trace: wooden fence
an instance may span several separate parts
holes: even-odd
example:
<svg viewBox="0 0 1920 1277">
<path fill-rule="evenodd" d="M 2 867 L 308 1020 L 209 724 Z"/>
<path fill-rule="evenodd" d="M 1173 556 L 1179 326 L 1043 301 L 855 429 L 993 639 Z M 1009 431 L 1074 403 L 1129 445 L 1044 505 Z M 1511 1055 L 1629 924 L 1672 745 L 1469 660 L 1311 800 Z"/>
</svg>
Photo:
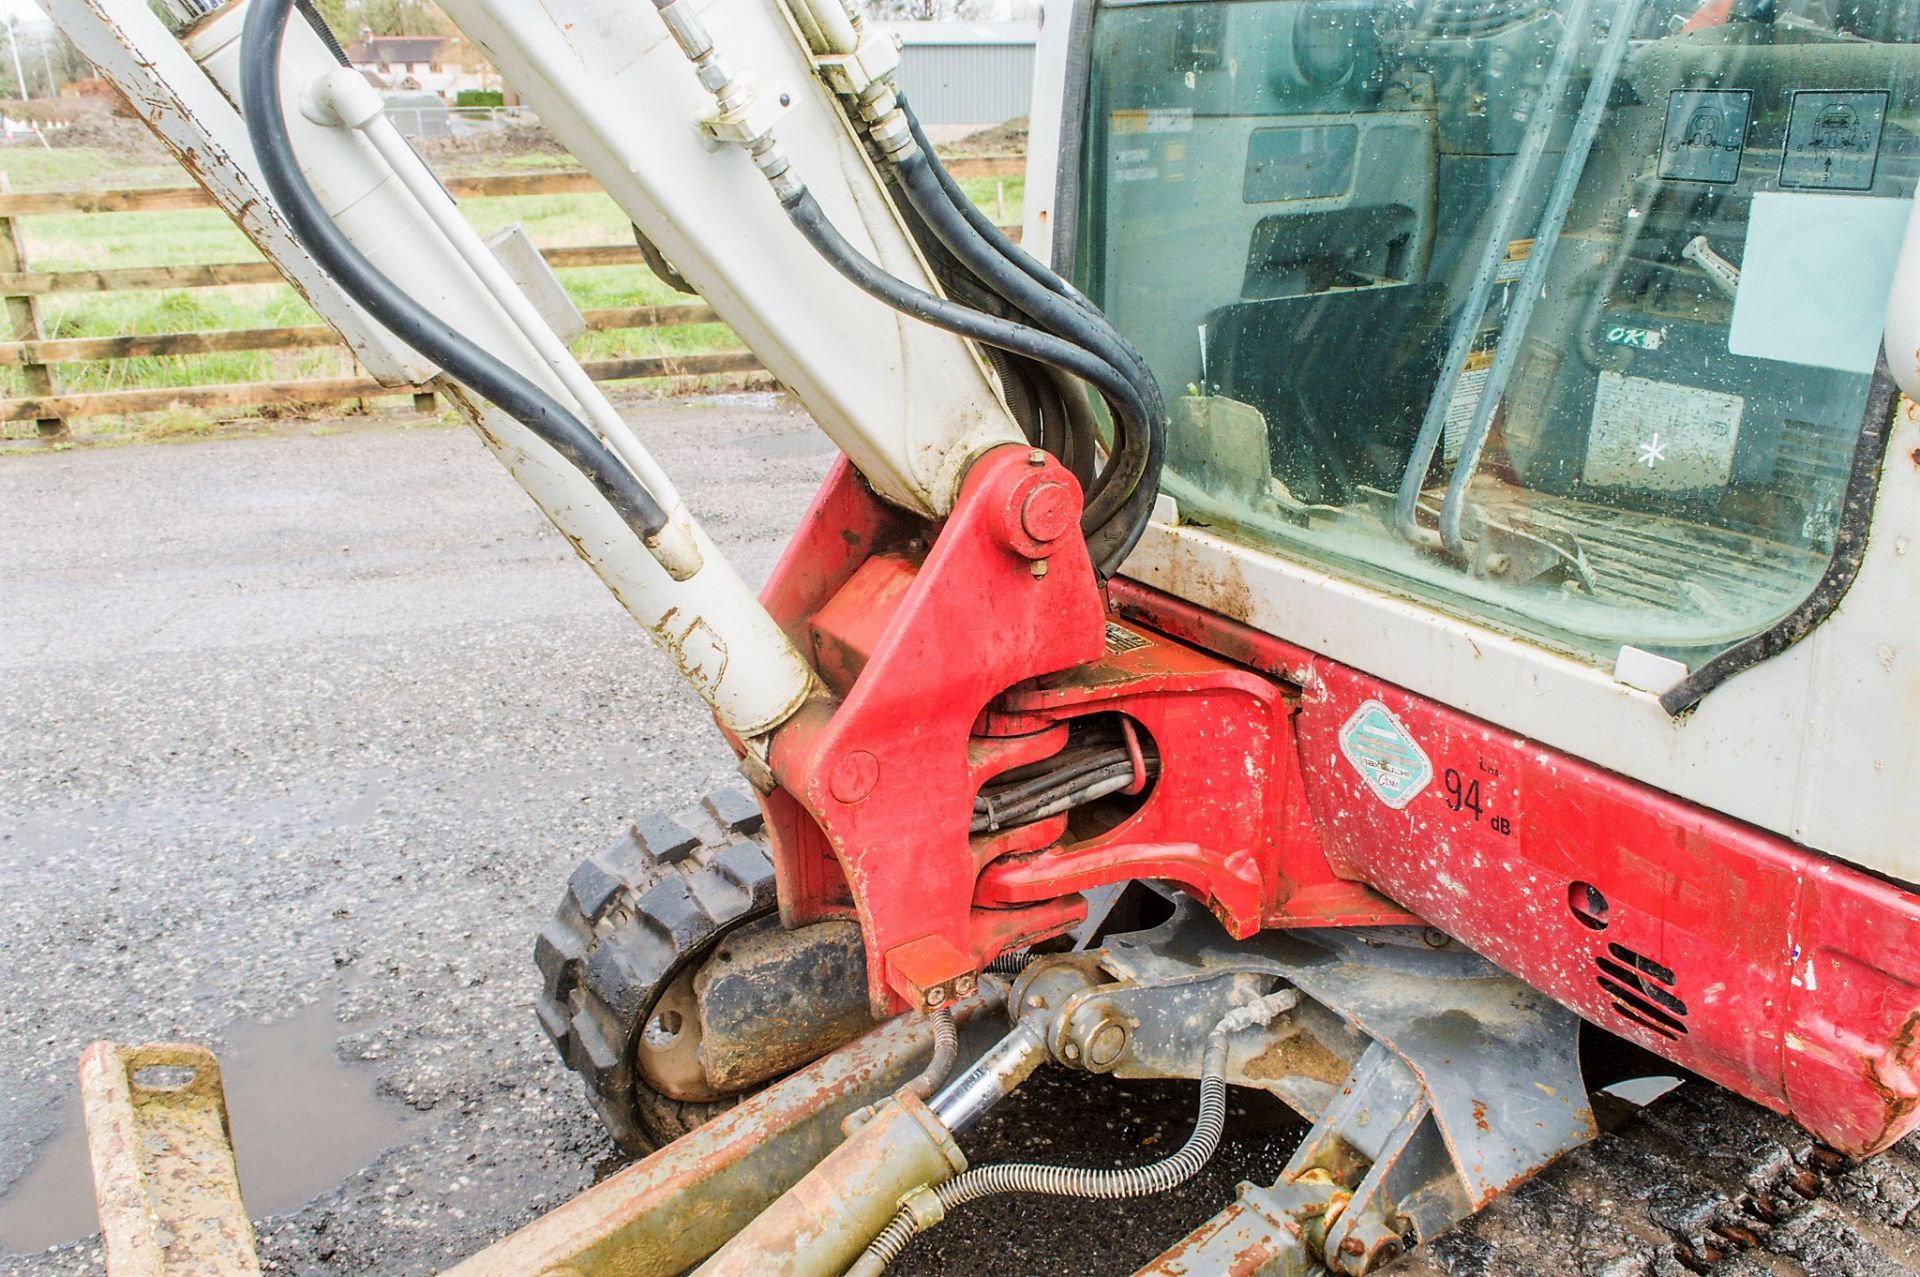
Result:
<svg viewBox="0 0 1920 1277">
<path fill-rule="evenodd" d="M 19 220 L 49 214 L 131 214 L 217 207 L 202 188 L 184 187 L 93 192 L 0 193 L 0 287 L 13 340 L 0 343 L 0 365 L 19 368 L 22 395 L 0 399 L 0 424 L 35 422 L 42 438 L 61 438 L 72 419 L 183 408 L 208 409 L 292 403 L 306 406 L 411 393 L 421 409 L 433 406 L 430 387 L 387 387 L 362 374 L 357 376 L 61 393 L 57 365 L 148 357 L 345 347 L 332 328 L 322 325 L 123 336 L 45 339 L 40 326 L 37 300 L 50 295 L 78 292 L 215 288 L 283 282 L 278 270 L 265 259 L 217 264 L 35 272 L 26 260 Z M 584 366 L 599 381 L 754 372 L 761 366 L 750 351 L 736 349 L 659 357 L 599 360 Z M 601 187 L 583 172 L 447 179 L 446 186 L 459 199 L 597 193 Z M 583 311 L 589 330 L 601 332 L 719 322 L 707 305 L 686 303 Z M 543 247 L 543 256 L 555 268 L 645 265 L 636 244 Z M 950 158 L 947 166 L 959 177 L 1006 177 L 1024 172 L 1021 157 Z"/>
</svg>

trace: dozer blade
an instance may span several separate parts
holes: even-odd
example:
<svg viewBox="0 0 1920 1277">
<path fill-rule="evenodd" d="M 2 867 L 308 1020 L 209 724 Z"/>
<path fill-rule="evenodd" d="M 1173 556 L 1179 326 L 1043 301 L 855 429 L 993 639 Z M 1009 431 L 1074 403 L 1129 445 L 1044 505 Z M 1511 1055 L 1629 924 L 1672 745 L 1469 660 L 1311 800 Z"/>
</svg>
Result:
<svg viewBox="0 0 1920 1277">
<path fill-rule="evenodd" d="M 447 1277 L 673 1277 L 699 1263 L 800 1179 L 842 1141 L 842 1119 L 892 1093 L 923 1068 L 934 1043 L 928 1018 L 903 1015 L 758 1092 L 722 1116 L 617 1173 L 445 1273 Z M 122 1046 L 102 1041 L 87 1049 L 80 1062 L 81 1083 L 108 1277 L 255 1277 L 262 1272 L 237 1179 L 218 1063 L 205 1048 L 183 1045 Z M 997 1038 L 1005 986 L 991 979 L 953 1009 L 961 1031 L 959 1069 Z"/>
<path fill-rule="evenodd" d="M 165 1044 L 127 1047 L 103 1040 L 86 1049 L 78 1068 L 107 1270 L 114 1277 L 254 1277 L 261 1272 L 252 1226 L 242 1203 L 219 1066 L 212 1052 L 198 1046 Z"/>
</svg>

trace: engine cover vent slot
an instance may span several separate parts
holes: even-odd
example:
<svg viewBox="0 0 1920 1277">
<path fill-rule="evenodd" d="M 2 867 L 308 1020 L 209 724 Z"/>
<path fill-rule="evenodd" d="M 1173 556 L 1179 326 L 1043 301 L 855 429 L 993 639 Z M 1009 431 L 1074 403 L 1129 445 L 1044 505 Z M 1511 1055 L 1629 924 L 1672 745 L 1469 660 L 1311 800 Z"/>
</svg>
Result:
<svg viewBox="0 0 1920 1277">
<path fill-rule="evenodd" d="M 1628 1020 L 1670 1039 L 1686 1034 L 1687 1006 L 1674 990 L 1677 980 L 1675 972 L 1669 967 L 1617 943 L 1608 943 L 1605 952 L 1594 955 L 1598 985 L 1613 1001 L 1615 1011 Z"/>
</svg>

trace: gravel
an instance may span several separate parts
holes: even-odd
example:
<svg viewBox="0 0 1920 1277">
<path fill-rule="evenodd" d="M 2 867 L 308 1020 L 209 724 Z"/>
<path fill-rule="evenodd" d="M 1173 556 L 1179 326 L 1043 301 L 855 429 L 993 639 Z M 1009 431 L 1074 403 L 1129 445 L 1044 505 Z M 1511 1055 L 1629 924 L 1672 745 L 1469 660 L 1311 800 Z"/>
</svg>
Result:
<svg viewBox="0 0 1920 1277">
<path fill-rule="evenodd" d="M 532 1020 L 531 939 L 575 863 L 643 811 L 684 805 L 734 778 L 730 757 L 697 700 L 477 441 L 461 429 L 385 425 L 153 447 L 0 458 L 0 899 L 0 1195 L 0 1241 L 55 1229 L 86 1189 L 74 1115 L 74 1061 L 92 1039 L 203 1041 L 224 1053 L 247 1190 L 270 1268 L 294 1273 L 426 1273 L 450 1265 L 616 1169 L 617 1153 Z M 765 395 L 634 406 L 635 425 L 750 580 L 763 579 L 834 453 L 787 400 Z M 1142 1205 L 984 1207 L 918 1246 L 901 1273 L 1123 1273 L 1217 1209 L 1238 1177 L 1272 1178 L 1298 1127 L 1254 1104 L 1213 1170 L 1184 1195 Z M 1129 1087 L 1044 1078 L 968 1140 L 976 1157 L 1049 1155 L 1106 1164 L 1157 1157 L 1184 1140 L 1195 1089 L 1188 1085 Z M 98 1245 L 88 1239 L 0 1260 L 0 1271 L 43 1277 L 99 1271 Z"/>
</svg>

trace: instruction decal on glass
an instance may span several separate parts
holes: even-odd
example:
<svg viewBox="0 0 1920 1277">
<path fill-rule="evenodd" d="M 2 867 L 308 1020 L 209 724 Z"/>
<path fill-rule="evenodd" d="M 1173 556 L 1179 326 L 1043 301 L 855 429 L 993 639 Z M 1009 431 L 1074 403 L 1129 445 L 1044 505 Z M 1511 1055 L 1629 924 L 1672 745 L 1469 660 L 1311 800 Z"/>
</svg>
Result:
<svg viewBox="0 0 1920 1277">
<path fill-rule="evenodd" d="M 1670 95 L 1659 173 L 1664 180 L 1730 184 L 1738 179 L 1751 118 L 1752 96 L 1750 91 L 1712 90 L 1674 90 Z"/>
<path fill-rule="evenodd" d="M 1605 371 L 1599 377 L 1583 477 L 1588 484 L 1662 491 L 1687 491 L 1724 487 L 1730 479 L 1745 403 L 1739 396 Z"/>
<path fill-rule="evenodd" d="M 1887 91 L 1835 92 L 1801 92 L 1794 93 L 1784 152 L 1781 186 L 1804 189 L 1850 191 L 1870 191 L 1875 182 L 1889 101 Z"/>
</svg>

